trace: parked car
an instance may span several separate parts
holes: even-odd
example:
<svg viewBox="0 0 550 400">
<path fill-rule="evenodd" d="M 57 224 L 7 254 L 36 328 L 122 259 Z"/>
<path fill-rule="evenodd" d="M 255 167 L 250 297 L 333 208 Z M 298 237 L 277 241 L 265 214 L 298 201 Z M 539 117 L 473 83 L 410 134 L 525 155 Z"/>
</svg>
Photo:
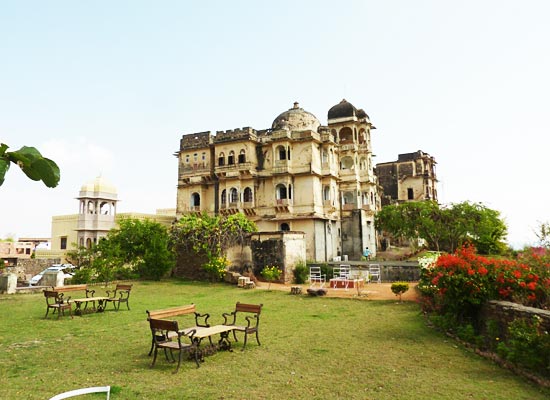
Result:
<svg viewBox="0 0 550 400">
<path fill-rule="evenodd" d="M 74 271 L 75 267 L 71 264 L 54 264 L 47 268 L 31 278 L 29 282 L 30 286 L 39 284 L 45 272 L 56 272 L 63 271 L 65 280 L 70 279 L 74 276 Z"/>
</svg>

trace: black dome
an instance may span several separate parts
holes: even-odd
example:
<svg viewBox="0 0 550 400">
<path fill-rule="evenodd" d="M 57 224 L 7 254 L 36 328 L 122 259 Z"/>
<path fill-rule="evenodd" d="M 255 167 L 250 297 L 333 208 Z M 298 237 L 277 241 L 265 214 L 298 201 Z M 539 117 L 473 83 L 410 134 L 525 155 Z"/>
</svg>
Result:
<svg viewBox="0 0 550 400">
<path fill-rule="evenodd" d="M 368 118 L 368 116 L 363 109 L 357 109 L 350 103 L 344 99 L 340 103 L 332 107 L 328 112 L 328 119 L 347 118 L 355 117 L 360 118 Z"/>
</svg>

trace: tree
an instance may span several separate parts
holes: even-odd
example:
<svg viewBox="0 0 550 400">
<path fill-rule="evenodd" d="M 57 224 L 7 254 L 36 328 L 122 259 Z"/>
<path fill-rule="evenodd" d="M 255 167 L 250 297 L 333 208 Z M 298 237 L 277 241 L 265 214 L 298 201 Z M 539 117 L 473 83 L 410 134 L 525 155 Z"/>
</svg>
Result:
<svg viewBox="0 0 550 400">
<path fill-rule="evenodd" d="M 452 252 L 462 244 L 466 242 L 472 242 L 481 254 L 500 254 L 506 251 L 507 247 L 504 241 L 507 234 L 507 228 L 500 216 L 499 212 L 488 208 L 480 203 L 463 202 L 441 207 L 433 201 L 424 201 L 420 202 L 410 202 L 384 207 L 376 216 L 376 229 L 386 231 L 393 235 L 405 237 L 410 239 L 417 238 L 422 238 L 427 241 L 429 250 Z"/>
<path fill-rule="evenodd" d="M 174 267 L 174 254 L 169 246 L 169 237 L 167 228 L 155 221 L 126 218 L 119 221 L 119 227 L 110 231 L 105 238 L 100 239 L 91 249 L 81 248 L 67 253 L 67 259 L 77 263 L 81 266 L 82 272 L 76 274 L 78 279 L 82 275 L 84 281 L 92 275 L 97 276 L 97 280 L 106 282 L 116 279 L 120 279 L 138 276 L 141 278 L 158 280 Z"/>
<path fill-rule="evenodd" d="M 539 242 L 539 246 L 546 248 L 550 248 L 550 223 L 546 222 L 538 222 L 538 226 L 534 232 Z"/>
<path fill-rule="evenodd" d="M 60 172 L 59 168 L 55 162 L 42 156 L 40 152 L 36 148 L 24 146 L 19 150 L 10 152 L 6 150 L 10 147 L 4 143 L 0 143 L 0 187 L 4 182 L 5 176 L 12 163 L 18 165 L 25 174 L 31 179 L 35 181 L 42 181 L 48 187 L 52 188 L 57 186 L 60 180 Z"/>
</svg>

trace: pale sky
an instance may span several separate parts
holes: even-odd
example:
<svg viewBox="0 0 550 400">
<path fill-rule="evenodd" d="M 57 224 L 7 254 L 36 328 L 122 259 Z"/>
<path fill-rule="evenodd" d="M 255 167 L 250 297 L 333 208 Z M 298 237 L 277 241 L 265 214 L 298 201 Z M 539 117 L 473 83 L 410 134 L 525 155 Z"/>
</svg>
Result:
<svg viewBox="0 0 550 400">
<path fill-rule="evenodd" d="M 154 213 L 157 208 L 176 208 L 177 160 L 175 156 L 182 134 L 248 127 L 268 129 L 277 115 L 291 107 L 294 100 L 326 125 L 328 109 L 344 98 L 367 113 L 377 129 L 373 133 L 374 163 L 396 161 L 398 154 L 423 150 L 436 158 L 440 202 L 447 204 L 470 200 L 500 211 L 509 228 L 508 242 L 516 247 L 537 243 L 533 232 L 539 222 L 550 222 L 550 185 L 545 180 L 550 146 L 548 123 L 550 101 L 550 1 L 496 1 L 369 1 L 144 1 L 48 1 L 0 0 L 0 140 L 15 150 L 24 145 L 37 147 L 43 155 L 56 161 L 61 169 L 61 182 L 55 190 L 29 180 L 13 165 L 0 189 L 0 237 L 51 236 L 51 217 L 79 212 L 76 197 L 81 186 L 101 174 L 118 188 L 119 212 Z"/>
</svg>

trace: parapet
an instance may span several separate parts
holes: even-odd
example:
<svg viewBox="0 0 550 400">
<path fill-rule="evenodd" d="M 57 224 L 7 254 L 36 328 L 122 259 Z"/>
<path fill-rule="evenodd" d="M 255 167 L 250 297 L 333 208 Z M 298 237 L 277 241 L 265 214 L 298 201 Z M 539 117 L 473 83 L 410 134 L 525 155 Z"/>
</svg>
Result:
<svg viewBox="0 0 550 400">
<path fill-rule="evenodd" d="M 257 134 L 256 130 L 250 127 L 244 127 L 241 129 L 237 128 L 232 130 L 221 131 L 217 131 L 214 139 L 214 143 L 220 143 L 224 142 L 235 141 L 248 140 L 257 141 Z"/>
<path fill-rule="evenodd" d="M 205 132 L 201 132 L 183 135 L 180 141 L 180 150 L 190 149 L 195 148 L 204 148 L 209 146 L 212 142 L 212 138 L 210 130 Z"/>
</svg>

